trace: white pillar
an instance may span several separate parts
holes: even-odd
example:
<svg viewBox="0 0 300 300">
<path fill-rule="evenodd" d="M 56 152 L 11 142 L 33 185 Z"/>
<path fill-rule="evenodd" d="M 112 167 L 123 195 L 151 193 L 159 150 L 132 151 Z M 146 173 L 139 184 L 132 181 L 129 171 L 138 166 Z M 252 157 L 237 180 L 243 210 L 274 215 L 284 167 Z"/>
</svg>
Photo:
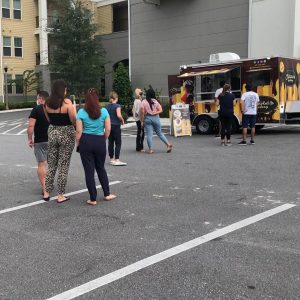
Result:
<svg viewBox="0 0 300 300">
<path fill-rule="evenodd" d="M 48 65 L 48 41 L 47 22 L 47 0 L 40 0 L 38 1 L 39 9 L 39 32 L 40 52 L 40 65 Z"/>
<path fill-rule="evenodd" d="M 132 1 L 128 0 L 128 52 L 129 60 L 128 58 L 129 64 L 129 78 L 131 82 L 132 72 L 132 67 L 131 50 L 131 2 Z"/>
</svg>

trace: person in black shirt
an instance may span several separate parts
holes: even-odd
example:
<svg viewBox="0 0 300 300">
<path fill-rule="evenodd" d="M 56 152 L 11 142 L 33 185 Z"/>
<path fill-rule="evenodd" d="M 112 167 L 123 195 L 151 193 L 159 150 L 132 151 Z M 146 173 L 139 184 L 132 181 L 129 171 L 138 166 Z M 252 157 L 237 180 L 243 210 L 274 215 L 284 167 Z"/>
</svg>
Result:
<svg viewBox="0 0 300 300">
<path fill-rule="evenodd" d="M 33 108 L 29 116 L 28 128 L 27 129 L 28 140 L 28 144 L 30 148 L 34 148 L 34 152 L 38 165 L 37 173 L 42 187 L 42 193 L 45 189 L 45 180 L 47 164 L 47 159 L 48 135 L 48 131 L 49 123 L 44 113 L 43 106 L 47 97 L 49 96 L 48 92 L 44 91 L 40 91 L 37 96 L 37 101 L 38 105 Z M 32 139 L 34 134 L 34 140 Z"/>
<path fill-rule="evenodd" d="M 228 145 L 226 146 L 231 146 L 231 139 L 230 141 L 231 135 L 232 123 L 234 115 L 234 110 L 233 108 L 236 102 L 234 94 L 230 93 L 231 88 L 229 84 L 225 84 L 222 93 L 218 96 L 217 105 L 220 105 L 220 110 L 221 132 L 221 145 L 223 146 Z M 226 144 L 225 141 L 225 134 L 226 136 Z"/>
</svg>

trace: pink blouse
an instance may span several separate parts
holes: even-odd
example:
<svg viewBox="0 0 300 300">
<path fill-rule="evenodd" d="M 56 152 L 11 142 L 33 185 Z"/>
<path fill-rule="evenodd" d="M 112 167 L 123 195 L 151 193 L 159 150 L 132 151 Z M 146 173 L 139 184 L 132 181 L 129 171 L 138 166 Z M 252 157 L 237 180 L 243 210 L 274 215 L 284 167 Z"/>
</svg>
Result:
<svg viewBox="0 0 300 300">
<path fill-rule="evenodd" d="M 144 109 L 145 114 L 147 114 L 152 115 L 152 114 L 161 110 L 161 106 L 159 102 L 155 99 L 152 99 L 153 103 L 152 107 L 152 111 L 151 108 L 147 100 L 143 100 L 142 103 L 142 105 Z"/>
</svg>

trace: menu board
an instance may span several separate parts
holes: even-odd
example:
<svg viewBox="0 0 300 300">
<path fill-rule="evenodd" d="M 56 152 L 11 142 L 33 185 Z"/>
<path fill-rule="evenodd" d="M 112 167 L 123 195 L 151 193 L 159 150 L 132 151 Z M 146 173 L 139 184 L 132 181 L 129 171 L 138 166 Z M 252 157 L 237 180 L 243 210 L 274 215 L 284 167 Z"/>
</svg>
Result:
<svg viewBox="0 0 300 300">
<path fill-rule="evenodd" d="M 189 105 L 187 104 L 176 104 L 171 106 L 171 131 L 174 135 L 175 137 L 184 136 L 190 136 L 192 135 L 191 126 L 190 116 Z"/>
</svg>

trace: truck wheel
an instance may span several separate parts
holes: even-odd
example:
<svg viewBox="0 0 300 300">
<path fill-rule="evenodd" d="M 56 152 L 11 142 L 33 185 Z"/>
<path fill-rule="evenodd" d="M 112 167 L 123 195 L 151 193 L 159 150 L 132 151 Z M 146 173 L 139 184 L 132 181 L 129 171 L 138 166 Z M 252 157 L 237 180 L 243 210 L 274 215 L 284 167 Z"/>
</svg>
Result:
<svg viewBox="0 0 300 300">
<path fill-rule="evenodd" d="M 256 125 L 255 127 L 256 131 L 258 131 L 262 129 L 265 125 Z"/>
<path fill-rule="evenodd" d="M 207 116 L 202 116 L 197 119 L 196 125 L 196 129 L 199 134 L 208 134 L 212 133 L 213 129 L 213 122 L 211 118 Z"/>
<path fill-rule="evenodd" d="M 240 126 L 235 118 L 232 123 L 232 134 L 237 133 L 240 127 Z"/>
</svg>

